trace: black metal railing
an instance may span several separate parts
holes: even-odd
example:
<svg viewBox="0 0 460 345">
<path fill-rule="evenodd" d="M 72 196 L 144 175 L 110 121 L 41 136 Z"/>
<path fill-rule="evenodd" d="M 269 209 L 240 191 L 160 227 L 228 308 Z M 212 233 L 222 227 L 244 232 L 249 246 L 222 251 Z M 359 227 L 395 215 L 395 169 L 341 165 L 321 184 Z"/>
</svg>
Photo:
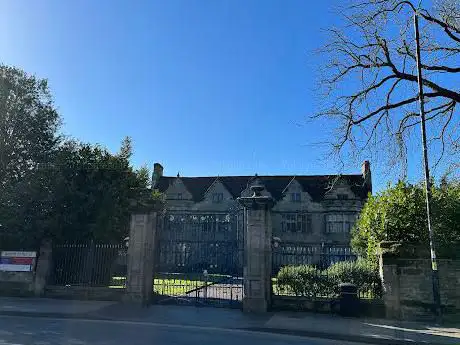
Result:
<svg viewBox="0 0 460 345">
<path fill-rule="evenodd" d="M 244 247 L 243 214 L 239 209 L 232 212 L 218 214 L 192 213 L 183 214 L 177 213 L 167 213 L 160 220 L 160 224 L 156 247 L 153 290 L 155 303 L 180 303 L 202 305 L 237 306 L 241 304 L 243 293 L 243 279 Z"/>
<path fill-rule="evenodd" d="M 324 269 L 335 263 L 343 261 L 355 261 L 358 257 L 352 253 L 350 248 L 345 246 L 330 246 L 326 247 L 319 244 L 314 244 L 294 242 L 283 242 L 277 247 L 273 248 L 272 257 L 272 274 L 276 274 L 281 267 L 291 265 L 312 265 L 320 269 Z"/>
<path fill-rule="evenodd" d="M 53 247 L 53 270 L 48 283 L 52 285 L 73 286 L 100 286 L 118 288 L 122 288 L 126 285 L 127 262 L 127 249 L 125 245 L 119 244 L 98 244 L 91 243 L 87 244 L 71 244 L 57 245 Z"/>
<path fill-rule="evenodd" d="M 155 273 L 177 273 L 200 274 L 205 270 L 210 274 L 219 274 L 237 276 L 242 276 L 243 258 L 243 235 L 240 227 L 242 214 L 238 211 L 233 213 L 211 214 L 188 214 L 168 213 L 163 217 L 158 237 L 156 258 Z"/>
<path fill-rule="evenodd" d="M 341 282 L 353 283 L 357 285 L 359 298 L 376 299 L 381 298 L 382 289 L 376 264 L 359 261 L 359 267 L 355 267 L 358 259 L 347 246 L 326 247 L 314 244 L 296 243 L 283 243 L 272 251 L 272 290 L 274 295 L 283 296 L 295 296 L 316 299 L 332 299 L 338 297 L 339 291 L 338 287 Z"/>
</svg>

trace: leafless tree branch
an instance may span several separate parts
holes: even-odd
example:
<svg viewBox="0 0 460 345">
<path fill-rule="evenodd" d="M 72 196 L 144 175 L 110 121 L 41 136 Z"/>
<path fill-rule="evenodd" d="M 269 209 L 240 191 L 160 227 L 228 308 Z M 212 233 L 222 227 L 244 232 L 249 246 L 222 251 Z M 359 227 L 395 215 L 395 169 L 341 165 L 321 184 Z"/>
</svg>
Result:
<svg viewBox="0 0 460 345">
<path fill-rule="evenodd" d="M 460 147 L 455 142 L 455 119 L 458 119 L 458 104 L 460 104 L 460 85 L 458 77 L 460 73 L 460 2 L 453 0 L 440 0 L 440 4 L 431 10 L 421 7 L 414 1 L 376 0 L 355 0 L 353 4 L 344 8 L 340 13 L 344 19 L 344 28 L 329 28 L 330 40 L 319 52 L 328 58 L 319 84 L 324 92 L 324 107 L 311 117 L 317 119 L 325 117 L 335 120 L 337 127 L 337 135 L 331 142 L 333 150 L 347 154 L 358 155 L 368 150 L 381 150 L 383 145 L 387 148 L 399 147 L 401 152 L 407 151 L 411 136 L 416 135 L 410 130 L 419 124 L 418 107 L 417 75 L 415 65 L 415 50 L 412 17 L 415 10 L 422 19 L 421 36 L 422 65 L 423 73 L 422 83 L 426 89 L 425 94 L 427 105 L 427 122 L 432 125 L 430 131 L 433 148 L 441 153 L 436 165 L 445 157 L 455 158 L 443 155 L 447 151 L 460 154 Z M 393 161 L 393 157 L 387 156 L 388 161 Z M 354 35 L 347 35 L 351 30 Z M 341 90 L 347 90 L 346 94 Z"/>
</svg>

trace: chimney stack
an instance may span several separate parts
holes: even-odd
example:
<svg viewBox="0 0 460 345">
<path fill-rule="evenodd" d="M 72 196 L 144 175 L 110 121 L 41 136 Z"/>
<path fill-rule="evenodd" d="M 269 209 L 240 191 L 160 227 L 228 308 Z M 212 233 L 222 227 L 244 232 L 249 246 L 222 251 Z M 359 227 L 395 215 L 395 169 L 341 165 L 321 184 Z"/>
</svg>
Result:
<svg viewBox="0 0 460 345">
<path fill-rule="evenodd" d="M 364 185 L 368 188 L 369 192 L 373 193 L 372 192 L 372 182 L 371 171 L 370 162 L 367 160 L 365 160 L 362 165 L 361 169 L 362 177 L 363 175 Z"/>
<path fill-rule="evenodd" d="M 163 172 L 164 168 L 163 167 L 159 162 L 154 163 L 154 164 L 152 176 L 152 189 L 156 189 L 156 187 L 160 178 L 163 176 Z"/>
</svg>

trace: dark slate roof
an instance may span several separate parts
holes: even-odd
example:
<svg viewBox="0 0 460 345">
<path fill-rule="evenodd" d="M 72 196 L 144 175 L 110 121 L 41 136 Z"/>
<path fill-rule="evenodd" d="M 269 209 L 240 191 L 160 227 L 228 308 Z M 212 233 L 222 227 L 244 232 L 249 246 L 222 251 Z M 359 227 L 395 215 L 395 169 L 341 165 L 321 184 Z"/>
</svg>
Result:
<svg viewBox="0 0 460 345">
<path fill-rule="evenodd" d="M 362 175 L 318 175 L 302 176 L 295 176 L 295 178 L 305 191 L 316 201 L 322 200 L 325 194 L 330 188 L 331 184 L 339 177 L 347 181 L 355 195 L 361 199 L 365 199 L 370 191 L 369 186 L 365 184 Z M 192 195 L 195 201 L 203 200 L 205 193 L 214 181 L 218 178 L 228 190 L 235 198 L 240 196 L 242 191 L 246 189 L 255 176 L 209 176 L 207 177 L 180 177 L 187 189 Z M 257 176 L 275 199 L 277 200 L 281 199 L 284 190 L 294 176 L 261 176 Z M 169 186 L 177 177 L 162 176 L 159 180 L 155 187 L 161 192 L 165 192 Z"/>
</svg>

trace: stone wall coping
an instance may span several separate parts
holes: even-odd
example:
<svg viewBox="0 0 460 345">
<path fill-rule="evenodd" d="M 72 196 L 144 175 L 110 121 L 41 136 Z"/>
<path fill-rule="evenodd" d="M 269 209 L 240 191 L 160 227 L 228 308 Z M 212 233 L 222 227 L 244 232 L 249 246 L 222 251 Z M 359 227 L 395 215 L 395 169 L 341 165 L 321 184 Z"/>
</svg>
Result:
<svg viewBox="0 0 460 345">
<path fill-rule="evenodd" d="M 415 259 L 419 258 L 421 259 L 430 258 L 430 252 L 428 242 L 426 245 L 416 244 L 404 244 L 400 242 L 392 241 L 384 241 L 379 243 L 379 247 L 378 251 L 384 260 L 385 259 L 392 258 L 390 259 L 396 258 Z"/>
<path fill-rule="evenodd" d="M 134 200 L 130 202 L 130 209 L 131 213 L 136 214 L 146 214 L 152 212 L 159 212 L 164 210 L 165 206 L 164 202 L 160 200 L 155 200 L 147 202 L 137 201 L 139 200 Z"/>
</svg>

